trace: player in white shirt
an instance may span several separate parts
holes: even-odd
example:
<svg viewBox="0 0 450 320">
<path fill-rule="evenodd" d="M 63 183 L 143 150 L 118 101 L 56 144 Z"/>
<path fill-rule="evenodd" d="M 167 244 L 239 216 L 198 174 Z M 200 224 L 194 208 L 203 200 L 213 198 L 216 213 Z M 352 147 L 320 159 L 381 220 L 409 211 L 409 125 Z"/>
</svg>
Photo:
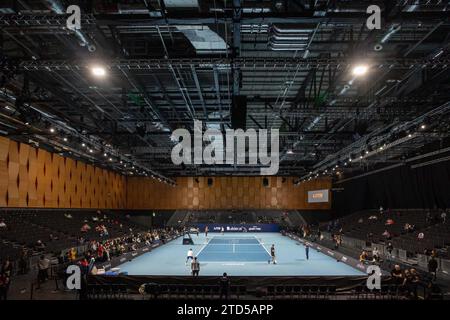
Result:
<svg viewBox="0 0 450 320">
<path fill-rule="evenodd" d="M 190 258 L 192 261 L 194 258 L 194 254 L 192 248 L 188 250 L 187 254 L 187 258 L 185 263 L 187 266 L 187 264 Z"/>
</svg>

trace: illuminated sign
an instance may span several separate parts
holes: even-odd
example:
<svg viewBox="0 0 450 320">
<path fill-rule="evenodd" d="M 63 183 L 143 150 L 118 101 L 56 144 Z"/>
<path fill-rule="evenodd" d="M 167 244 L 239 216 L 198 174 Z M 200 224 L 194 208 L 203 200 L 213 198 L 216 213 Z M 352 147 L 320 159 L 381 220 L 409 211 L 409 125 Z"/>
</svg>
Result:
<svg viewBox="0 0 450 320">
<path fill-rule="evenodd" d="M 308 191 L 308 203 L 319 203 L 328 202 L 329 200 L 329 190 L 327 189 L 322 189 L 324 190 L 320 190 Z"/>
</svg>

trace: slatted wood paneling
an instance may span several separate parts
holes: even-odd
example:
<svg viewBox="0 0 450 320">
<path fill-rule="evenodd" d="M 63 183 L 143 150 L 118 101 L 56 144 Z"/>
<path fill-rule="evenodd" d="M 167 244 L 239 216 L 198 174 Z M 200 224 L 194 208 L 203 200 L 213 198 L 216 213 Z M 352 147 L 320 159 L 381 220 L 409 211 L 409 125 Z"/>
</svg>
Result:
<svg viewBox="0 0 450 320">
<path fill-rule="evenodd" d="M 130 209 L 236 209 L 250 208 L 255 209 L 318 209 L 322 210 L 331 208 L 331 198 L 329 203 L 307 204 L 307 190 L 330 189 L 331 183 L 330 179 L 322 179 L 306 182 L 296 186 L 292 183 L 294 178 L 285 178 L 285 183 L 281 177 L 269 177 L 269 186 L 263 187 L 263 177 L 213 177 L 213 186 L 207 186 L 207 177 L 198 177 L 198 182 L 192 177 L 183 177 L 177 178 L 177 186 L 173 187 L 162 184 L 151 179 L 137 177 L 128 179 L 127 186 L 127 202 L 126 207 Z"/>
<path fill-rule="evenodd" d="M 126 197 L 126 178 L 118 174 L 81 162 L 23 144 L 0 136 L 0 207 L 36 207 L 59 208 L 124 208 Z"/>
</svg>

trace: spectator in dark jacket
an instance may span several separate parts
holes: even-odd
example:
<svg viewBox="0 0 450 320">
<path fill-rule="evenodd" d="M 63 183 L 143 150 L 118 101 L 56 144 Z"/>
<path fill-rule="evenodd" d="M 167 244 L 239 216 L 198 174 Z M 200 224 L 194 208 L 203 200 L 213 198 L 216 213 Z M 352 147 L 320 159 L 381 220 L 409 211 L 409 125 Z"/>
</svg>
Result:
<svg viewBox="0 0 450 320">
<path fill-rule="evenodd" d="M 436 272 L 438 267 L 438 263 L 436 259 L 432 256 L 428 263 L 428 269 L 429 273 L 433 276 L 433 280 L 437 279 L 436 278 Z"/>
<path fill-rule="evenodd" d="M 220 279 L 220 299 L 224 298 L 227 299 L 228 299 L 229 293 L 230 281 L 227 275 L 227 273 L 223 273 L 223 275 Z"/>
</svg>

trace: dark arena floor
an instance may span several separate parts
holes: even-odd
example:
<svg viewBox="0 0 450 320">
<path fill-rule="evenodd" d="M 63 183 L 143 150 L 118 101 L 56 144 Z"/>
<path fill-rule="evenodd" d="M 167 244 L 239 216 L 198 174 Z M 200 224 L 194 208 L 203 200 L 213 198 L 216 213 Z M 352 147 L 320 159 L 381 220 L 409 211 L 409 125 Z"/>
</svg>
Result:
<svg viewBox="0 0 450 320">
<path fill-rule="evenodd" d="M 0 2 L 0 311 L 7 302 L 24 305 L 26 301 L 71 300 L 78 305 L 96 303 L 113 304 L 118 313 L 141 304 L 164 310 L 182 320 L 183 316 L 216 317 L 227 299 L 236 301 L 228 316 L 264 315 L 274 319 L 281 311 L 292 315 L 298 303 L 333 305 L 315 309 L 338 314 L 337 309 L 365 303 L 418 306 L 417 302 L 450 300 L 450 1 L 426 0 L 213 0 L 5 0 Z"/>
</svg>

